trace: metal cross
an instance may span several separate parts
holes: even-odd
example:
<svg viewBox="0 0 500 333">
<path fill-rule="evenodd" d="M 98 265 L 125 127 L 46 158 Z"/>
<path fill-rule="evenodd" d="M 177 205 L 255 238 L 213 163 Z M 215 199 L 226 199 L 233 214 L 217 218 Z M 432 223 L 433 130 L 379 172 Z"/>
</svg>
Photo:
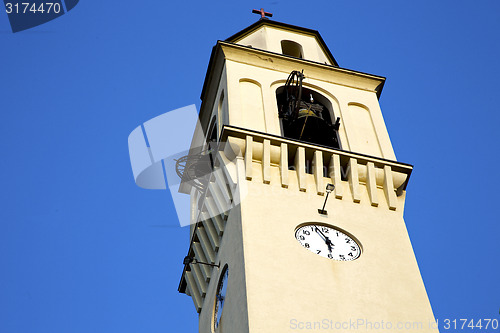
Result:
<svg viewBox="0 0 500 333">
<path fill-rule="evenodd" d="M 261 18 L 266 18 L 266 16 L 270 17 L 274 16 L 272 15 L 274 14 L 267 12 L 266 13 L 262 7 L 260 10 L 253 9 L 252 12 L 253 13 L 262 15 L 261 16 Z"/>
</svg>

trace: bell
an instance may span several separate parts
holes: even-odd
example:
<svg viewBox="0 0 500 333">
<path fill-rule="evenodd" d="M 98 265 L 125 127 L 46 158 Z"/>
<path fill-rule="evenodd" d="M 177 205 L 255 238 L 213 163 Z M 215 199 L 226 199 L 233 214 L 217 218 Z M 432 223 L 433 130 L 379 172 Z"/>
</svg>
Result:
<svg viewBox="0 0 500 333">
<path fill-rule="evenodd" d="M 299 109 L 297 118 L 313 116 L 311 117 L 318 117 L 314 111 L 308 109 L 302 108 L 303 109 Z"/>
<path fill-rule="evenodd" d="M 331 130 L 327 122 L 312 111 L 308 109 L 300 109 L 298 113 L 297 119 L 291 123 L 289 127 L 289 131 L 288 136 L 296 138 L 299 140 L 321 144 L 325 144 L 325 137 L 329 137 L 331 134 Z"/>
</svg>

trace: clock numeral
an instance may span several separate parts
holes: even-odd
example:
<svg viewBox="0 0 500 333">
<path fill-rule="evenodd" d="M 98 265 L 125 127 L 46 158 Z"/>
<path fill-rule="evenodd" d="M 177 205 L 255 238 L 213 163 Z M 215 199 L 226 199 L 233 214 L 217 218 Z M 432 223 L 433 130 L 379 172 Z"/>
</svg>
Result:
<svg viewBox="0 0 500 333">
<path fill-rule="evenodd" d="M 303 230 L 303 234 L 310 235 L 310 232 L 307 230 Z"/>
<path fill-rule="evenodd" d="M 351 240 L 349 238 L 345 238 L 347 244 L 350 244 Z"/>
<path fill-rule="evenodd" d="M 341 254 L 339 256 L 340 259 L 345 260 L 345 256 Z"/>
<path fill-rule="evenodd" d="M 307 243 L 306 243 L 303 245 L 307 248 L 310 248 L 310 245 Z"/>
<path fill-rule="evenodd" d="M 351 247 L 352 252 L 353 251 L 357 251 L 356 247 L 352 246 Z"/>
<path fill-rule="evenodd" d="M 332 254 L 328 254 L 328 258 L 330 259 L 334 259 L 333 258 Z"/>
<path fill-rule="evenodd" d="M 339 232 L 337 230 L 336 232 L 336 236 L 338 237 L 339 236 Z"/>
<path fill-rule="evenodd" d="M 353 257 L 353 255 L 351 251 L 348 255 L 348 256 Z"/>
<path fill-rule="evenodd" d="M 323 227 L 322 226 L 322 231 L 325 233 L 329 233 L 329 228 Z"/>
<path fill-rule="evenodd" d="M 299 236 L 300 240 L 305 240 L 305 237 L 301 235 Z"/>
<path fill-rule="evenodd" d="M 320 254 L 321 252 L 321 250 L 317 250 L 317 254 Z"/>
</svg>

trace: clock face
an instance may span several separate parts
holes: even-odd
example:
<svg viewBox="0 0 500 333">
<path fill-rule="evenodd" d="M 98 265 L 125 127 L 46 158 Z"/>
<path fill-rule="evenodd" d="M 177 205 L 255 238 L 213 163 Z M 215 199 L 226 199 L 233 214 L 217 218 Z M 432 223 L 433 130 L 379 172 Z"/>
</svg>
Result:
<svg viewBox="0 0 500 333">
<path fill-rule="evenodd" d="M 214 322 L 215 328 L 218 328 L 221 318 L 226 296 L 227 291 L 228 269 L 227 264 L 224 268 L 220 278 L 216 294 L 215 303 L 214 318 Z"/>
<path fill-rule="evenodd" d="M 357 259 L 361 253 L 361 249 L 359 245 L 352 237 L 341 231 L 333 227 L 321 224 L 308 224 L 300 227 L 296 230 L 295 235 L 298 242 L 304 247 L 310 251 L 325 258 L 342 261 L 349 261 Z"/>
</svg>

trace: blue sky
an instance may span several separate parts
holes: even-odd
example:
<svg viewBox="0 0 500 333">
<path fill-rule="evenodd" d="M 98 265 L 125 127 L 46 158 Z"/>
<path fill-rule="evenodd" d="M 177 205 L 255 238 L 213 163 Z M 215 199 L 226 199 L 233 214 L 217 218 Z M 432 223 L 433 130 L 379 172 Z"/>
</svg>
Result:
<svg viewBox="0 0 500 333">
<path fill-rule="evenodd" d="M 127 136 L 135 127 L 164 112 L 195 103 L 199 107 L 199 98 L 212 46 L 259 19 L 251 10 L 262 7 L 274 13 L 274 20 L 319 30 L 340 66 L 387 77 L 380 103 L 398 160 L 416 165 L 407 191 L 406 222 L 434 313 L 437 319 L 482 318 L 500 319 L 500 244 L 500 220 L 495 210 L 499 202 L 498 147 L 500 52 L 500 2 L 493 0 L 463 1 L 275 1 L 205 2 L 128 1 L 112 2 L 82 0 L 71 12 L 44 25 L 13 35 L 4 12 L 0 12 L 0 172 L 0 333 L 197 332 L 197 316 L 190 298 L 176 292 L 188 243 L 188 229 L 179 227 L 169 192 L 141 190 L 134 183 L 128 155 Z"/>
</svg>

